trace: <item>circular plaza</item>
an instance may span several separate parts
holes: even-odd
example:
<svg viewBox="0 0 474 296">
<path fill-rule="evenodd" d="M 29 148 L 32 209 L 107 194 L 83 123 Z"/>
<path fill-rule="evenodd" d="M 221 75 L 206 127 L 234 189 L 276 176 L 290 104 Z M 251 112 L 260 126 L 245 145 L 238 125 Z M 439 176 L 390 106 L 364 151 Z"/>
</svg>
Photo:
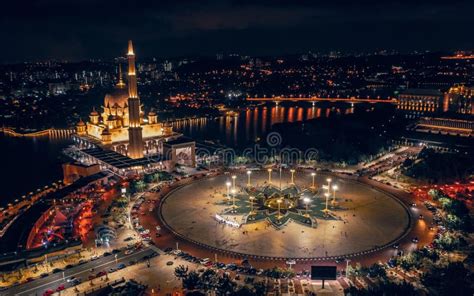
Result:
<svg viewBox="0 0 474 296">
<path fill-rule="evenodd" d="M 356 256 L 380 250 L 392 244 L 405 235 L 410 228 L 410 216 L 406 207 L 392 195 L 351 179 L 311 172 L 273 169 L 267 170 L 223 174 L 194 181 L 172 191 L 161 200 L 159 211 L 160 218 L 165 226 L 175 235 L 192 243 L 215 251 L 255 258 L 308 260 L 329 259 Z"/>
</svg>

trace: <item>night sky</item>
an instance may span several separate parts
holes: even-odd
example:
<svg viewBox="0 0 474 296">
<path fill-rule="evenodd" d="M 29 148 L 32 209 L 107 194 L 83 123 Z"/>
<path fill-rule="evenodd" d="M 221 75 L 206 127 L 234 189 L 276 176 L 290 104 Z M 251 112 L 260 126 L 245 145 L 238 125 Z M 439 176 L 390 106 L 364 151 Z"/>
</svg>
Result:
<svg viewBox="0 0 474 296">
<path fill-rule="evenodd" d="M 428 50 L 474 49 L 473 29 L 474 25 L 474 0 L 431 1 L 403 0 L 396 1 L 354 0 L 310 1 L 285 0 L 203 1 L 194 0 L 184 1 L 153 0 L 148 1 L 92 0 L 15 0 L 2 2 L 0 12 L 0 34 L 1 38 L 0 63 L 52 59 L 81 60 L 91 58 L 111 58 L 125 52 L 126 39 L 133 38 L 139 57 L 160 57 L 190 55 L 213 55 L 218 52 L 257 55 L 275 55 L 319 51 L 367 52 L 376 49 L 393 49 L 401 51 Z"/>
</svg>

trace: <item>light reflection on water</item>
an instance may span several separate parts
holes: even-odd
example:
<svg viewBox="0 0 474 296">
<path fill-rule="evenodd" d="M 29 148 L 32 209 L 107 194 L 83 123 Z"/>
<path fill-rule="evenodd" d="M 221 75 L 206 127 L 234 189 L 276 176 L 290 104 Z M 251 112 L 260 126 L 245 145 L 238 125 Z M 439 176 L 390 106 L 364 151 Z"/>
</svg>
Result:
<svg viewBox="0 0 474 296">
<path fill-rule="evenodd" d="M 201 118 L 174 122 L 173 127 L 175 130 L 183 133 L 187 136 L 200 140 L 211 140 L 219 142 L 227 146 L 240 148 L 246 144 L 253 142 L 259 137 L 263 135 L 275 124 L 285 122 L 292 122 L 310 120 L 315 118 L 326 117 L 338 114 L 349 114 L 354 113 L 354 107 L 347 105 L 349 107 L 327 107 L 329 108 L 313 107 L 283 106 L 268 106 L 251 108 L 241 111 L 236 116 L 227 115 L 215 119 Z"/>
</svg>

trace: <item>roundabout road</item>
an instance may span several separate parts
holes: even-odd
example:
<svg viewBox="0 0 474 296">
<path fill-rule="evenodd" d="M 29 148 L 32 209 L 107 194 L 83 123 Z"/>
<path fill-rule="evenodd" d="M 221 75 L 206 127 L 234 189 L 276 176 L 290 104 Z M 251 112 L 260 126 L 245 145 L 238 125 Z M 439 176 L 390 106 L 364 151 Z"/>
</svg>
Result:
<svg viewBox="0 0 474 296">
<path fill-rule="evenodd" d="M 416 236 L 420 240 L 418 246 L 422 246 L 431 242 L 433 234 L 428 231 L 428 226 L 431 221 L 431 215 L 419 201 L 418 207 L 414 208 L 409 207 L 413 201 L 411 195 L 381 183 L 364 178 L 360 178 L 356 180 L 348 180 L 345 176 L 345 181 L 350 182 L 360 182 L 369 187 L 373 186 L 372 190 L 376 191 L 381 190 L 384 192 L 395 196 L 397 200 L 405 205 L 404 209 L 408 209 L 411 216 L 411 224 L 407 231 L 403 231 L 394 238 L 390 238 L 387 247 L 380 246 L 374 251 L 364 251 L 350 258 L 352 262 L 360 262 L 366 265 L 380 261 L 384 262 L 397 252 L 391 246 L 393 240 L 402 237 L 400 240 L 401 250 L 415 249 L 417 245 L 411 242 L 411 238 Z M 194 255 L 202 258 L 207 257 L 214 259 L 215 253 L 218 257 L 218 260 L 224 262 L 237 262 L 244 257 L 250 258 L 254 266 L 265 267 L 270 267 L 276 265 L 284 265 L 284 261 L 278 261 L 273 258 L 268 258 L 271 256 L 257 257 L 249 256 L 249 254 L 239 254 L 239 252 L 229 252 L 229 248 L 224 249 L 220 248 L 215 248 L 211 245 L 200 242 L 190 242 L 189 238 L 183 239 L 180 234 L 177 236 L 164 226 L 160 231 L 161 237 L 154 239 L 156 245 L 162 248 L 174 247 L 178 241 L 180 249 L 184 250 Z M 163 225 L 162 221 L 158 221 L 157 217 L 162 208 L 157 208 L 154 212 L 155 215 L 150 215 L 147 210 L 145 215 L 141 215 L 141 221 L 143 226 L 153 231 L 153 238 L 156 224 Z M 303 261 L 298 262 L 296 268 L 306 268 L 319 262 L 334 262 L 336 255 L 328 254 L 328 258 L 323 259 L 326 253 L 320 253 L 319 260 L 314 260 L 309 256 Z M 160 194 L 152 193 L 148 193 L 147 196 L 154 199 L 159 203 L 162 197 L 168 195 L 170 191 L 182 186 L 189 182 L 181 181 L 173 186 L 163 190 Z M 182 217 L 193 219 L 196 217 L 181 212 Z M 425 216 L 425 220 L 416 219 L 420 213 Z M 393 212 L 393 207 L 388 209 L 388 213 Z M 345 245 L 351 247 L 351 245 L 339 242 L 340 245 Z M 347 257 L 348 252 L 341 254 L 341 256 Z M 290 234 L 283 229 L 279 231 L 287 234 Z M 338 177 L 333 175 L 333 179 L 341 179 Z M 273 243 L 268 244 L 267 249 L 274 244 Z M 344 193 L 342 189 L 340 194 L 344 197 Z M 194 183 L 203 181 L 196 180 L 191 183 Z M 285 256 L 286 257 L 302 257 L 300 256 Z M 245 180 L 242 175 L 239 179 Z M 300 178 L 306 173 L 302 172 Z M 246 237 L 243 237 L 244 245 Z M 338 182 L 343 185 L 343 181 Z M 341 231 L 336 232 L 341 235 Z M 341 264 L 342 268 L 346 264 Z M 207 219 L 213 219 L 208 216 Z M 172 215 L 180 215 L 175 213 Z M 329 228 L 331 232 L 333 228 Z M 302 234 L 298 233 L 298 237 Z"/>
</svg>

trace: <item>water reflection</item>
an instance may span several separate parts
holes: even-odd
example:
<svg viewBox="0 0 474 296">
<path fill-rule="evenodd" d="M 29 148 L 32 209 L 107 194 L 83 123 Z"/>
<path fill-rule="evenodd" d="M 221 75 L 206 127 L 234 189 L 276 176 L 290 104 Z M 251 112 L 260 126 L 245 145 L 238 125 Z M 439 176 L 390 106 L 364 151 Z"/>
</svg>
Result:
<svg viewBox="0 0 474 296">
<path fill-rule="evenodd" d="M 327 107 L 275 106 L 268 106 L 249 108 L 238 113 L 234 116 L 224 116 L 214 119 L 201 118 L 197 119 L 177 121 L 173 123 L 174 129 L 198 140 L 212 140 L 223 144 L 229 146 L 238 148 L 255 141 L 259 137 L 266 133 L 274 124 L 285 122 L 290 122 L 303 121 L 323 117 L 329 117 L 338 114 L 349 114 L 354 113 L 354 107 L 347 105 L 335 107 L 333 106 Z"/>
</svg>

